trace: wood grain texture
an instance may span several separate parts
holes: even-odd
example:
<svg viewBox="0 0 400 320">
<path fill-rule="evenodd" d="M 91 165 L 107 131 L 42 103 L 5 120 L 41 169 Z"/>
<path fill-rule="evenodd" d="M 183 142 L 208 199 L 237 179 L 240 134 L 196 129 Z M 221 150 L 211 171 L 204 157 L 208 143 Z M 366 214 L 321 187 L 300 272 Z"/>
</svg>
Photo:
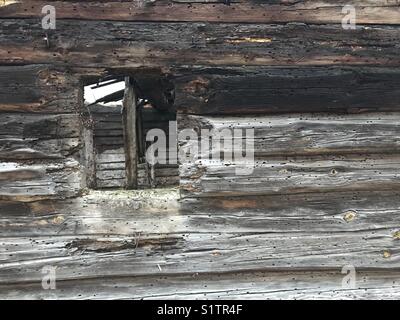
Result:
<svg viewBox="0 0 400 320">
<path fill-rule="evenodd" d="M 250 67 L 221 67 L 213 68 L 196 66 L 191 68 L 182 68 L 175 71 L 173 76 L 175 83 L 175 107 L 180 113 L 199 114 L 243 115 L 256 113 L 265 114 L 299 112 L 316 112 L 355 113 L 370 111 L 399 111 L 400 92 L 397 84 L 400 80 L 400 71 L 396 68 L 336 67 L 298 67 L 294 68 Z"/>
<path fill-rule="evenodd" d="M 196 23 L 160 23 L 91 21 L 57 20 L 57 32 L 48 32 L 49 42 L 43 40 L 45 33 L 36 19 L 5 19 L 1 22 L 3 27 L 0 33 L 0 64 L 49 63 L 56 65 L 67 65 L 71 67 L 116 67 L 120 68 L 161 67 L 169 67 L 175 65 L 210 65 L 214 66 L 229 65 L 291 65 L 382 65 L 393 67 L 400 65 L 398 46 L 400 35 L 399 26 L 360 26 L 355 30 L 343 30 L 340 25 L 317 25 L 295 24 L 276 25 L 266 24 L 218 24 Z"/>
<path fill-rule="evenodd" d="M 1 178 L 0 179 L 0 199 L 23 201 L 31 201 L 41 199 L 70 197 L 79 195 L 81 188 L 81 175 L 80 173 L 81 167 L 77 161 L 70 158 L 62 161 L 42 161 L 30 163 L 31 162 L 1 162 L 0 167 Z"/>
<path fill-rule="evenodd" d="M 222 160 L 218 161 L 208 160 L 198 160 L 180 165 L 180 170 L 182 195 L 186 197 L 211 196 L 230 196 L 299 193 L 308 193 L 346 190 L 350 191 L 365 190 L 400 190 L 400 173 L 398 169 L 400 165 L 400 156 L 364 155 L 362 156 L 320 156 L 303 158 L 289 157 L 270 159 L 255 159 L 254 164 L 227 162 Z M 248 169 L 250 165 L 254 169 L 250 174 L 242 175 L 237 175 L 238 170 Z"/>
<path fill-rule="evenodd" d="M 79 79 L 70 74 L 64 70 L 58 70 L 48 65 L 26 65 L 22 66 L 0 66 L 0 112 L 33 112 L 56 113 L 72 113 L 76 108 L 78 103 L 79 85 Z"/>
<path fill-rule="evenodd" d="M 249 272 L 220 274 L 169 276 L 102 278 L 72 281 L 58 281 L 56 290 L 42 290 L 40 284 L 36 282 L 24 284 L 0 285 L 0 298 L 5 299 L 140 299 L 176 299 L 180 300 L 189 299 L 229 299 L 233 300 L 266 299 L 297 299 L 342 299 L 346 300 L 365 299 L 382 299 L 397 300 L 399 296 L 399 276 L 397 272 L 362 271 L 357 273 L 355 288 L 342 287 L 342 282 L 344 275 L 339 270 L 327 272 Z"/>
<path fill-rule="evenodd" d="M 81 147 L 80 134 L 80 124 L 78 116 L 73 114 L 50 114 L 46 115 L 42 114 L 14 113 L 2 113 L 0 119 L 0 159 L 7 160 L 50 159 L 60 159 L 71 156 L 79 157 L 78 153 Z"/>
<path fill-rule="evenodd" d="M 179 130 L 188 130 L 192 129 L 197 133 L 199 140 L 187 141 L 182 138 L 179 142 L 180 150 L 189 152 L 194 145 L 199 147 L 198 153 L 192 155 L 191 160 L 204 159 L 217 154 L 206 150 L 201 150 L 200 146 L 202 135 L 207 133 L 201 129 L 209 130 L 212 136 L 227 130 L 233 134 L 234 130 L 242 131 L 241 139 L 234 143 L 245 145 L 246 141 L 246 130 L 254 130 L 254 147 L 245 149 L 254 152 L 254 156 L 259 159 L 263 157 L 284 156 L 342 155 L 349 154 L 400 154 L 400 113 L 374 113 L 341 115 L 327 113 L 293 114 L 278 115 L 206 116 L 178 114 Z"/>
<path fill-rule="evenodd" d="M 41 17 L 41 7 L 50 4 L 56 7 L 58 18 L 63 19 L 134 21 L 168 21 L 172 22 L 183 21 L 222 22 L 265 23 L 303 22 L 308 23 L 333 23 L 340 24 L 345 15 L 341 9 L 346 5 L 354 5 L 357 11 L 357 22 L 363 24 L 399 24 L 400 18 L 399 4 L 395 1 L 375 0 L 341 0 L 307 1 L 278 1 L 272 0 L 256 1 L 236 0 L 231 2 L 229 6 L 219 0 L 211 1 L 203 0 L 167 1 L 163 0 L 149 1 L 145 0 L 135 1 L 76 1 L 72 2 L 66 1 L 19 1 L 6 5 L 0 6 L 0 16 L 4 18 L 34 18 Z"/>
<path fill-rule="evenodd" d="M 133 83 L 133 79 L 126 77 L 125 80 L 125 87 L 122 112 L 123 132 L 124 141 L 125 159 L 126 185 L 127 189 L 136 189 L 138 185 L 138 167 L 137 169 L 139 155 L 138 154 L 137 120 L 137 106 L 138 98 L 136 93 L 136 89 Z"/>
<path fill-rule="evenodd" d="M 210 201 L 190 200 L 178 212 L 177 192 L 153 193 L 149 196 L 139 192 L 135 194 L 112 193 L 104 197 L 104 193 L 65 202 L 38 202 L 24 205 L 23 210 L 21 203 L 3 202 L 1 224 L 0 281 L 2 285 L 13 282 L 32 282 L 41 281 L 41 268 L 45 265 L 56 265 L 58 280 L 65 280 L 127 276 L 152 276 L 182 275 L 254 271 L 338 270 L 351 263 L 360 271 L 371 268 L 390 270 L 399 266 L 397 237 L 399 210 L 398 193 L 388 192 L 350 192 L 310 195 L 274 196 L 257 198 L 225 199 L 217 210 L 210 211 L 214 206 Z M 353 219 L 348 219 L 348 210 L 354 212 Z M 26 237 L 19 236 L 23 231 Z"/>
<path fill-rule="evenodd" d="M 185 115 L 179 115 L 180 130 L 186 129 L 195 131 L 199 139 L 189 140 L 181 136 L 179 142 L 180 149 L 187 157 L 180 156 L 180 171 L 182 195 L 187 197 L 210 196 L 230 196 L 322 192 L 345 190 L 353 191 L 360 190 L 374 190 L 399 189 L 399 177 L 397 169 L 399 165 L 398 113 L 339 116 L 326 114 L 301 114 L 266 116 L 216 117 Z M 242 130 L 240 140 L 228 141 L 231 147 L 216 148 L 215 141 L 209 142 L 209 149 L 205 149 L 200 139 L 209 141 L 207 137 L 201 137 L 205 128 L 213 138 L 220 136 L 224 129 L 229 131 L 233 137 L 233 129 Z M 231 146 L 241 146 L 251 162 L 247 164 L 241 159 L 234 159 Z M 244 130 L 254 130 L 254 139 L 247 137 Z M 237 172 L 247 167 L 250 172 L 243 174 Z M 249 146 L 248 138 L 253 142 Z"/>
</svg>

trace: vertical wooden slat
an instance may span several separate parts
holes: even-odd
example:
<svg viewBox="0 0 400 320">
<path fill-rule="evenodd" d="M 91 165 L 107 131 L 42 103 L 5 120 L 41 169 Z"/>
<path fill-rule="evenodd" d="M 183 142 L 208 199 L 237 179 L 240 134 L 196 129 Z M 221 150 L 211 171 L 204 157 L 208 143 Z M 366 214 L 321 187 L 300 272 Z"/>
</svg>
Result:
<svg viewBox="0 0 400 320">
<path fill-rule="evenodd" d="M 86 182 L 86 187 L 91 188 L 96 188 L 96 180 L 95 157 L 95 153 L 93 135 L 93 129 L 84 127 L 82 130 L 82 133 L 84 145 L 84 160 L 85 164 Z"/>
<path fill-rule="evenodd" d="M 137 99 L 133 82 L 130 77 L 125 77 L 125 90 L 123 102 L 123 120 L 125 148 L 125 157 L 127 182 L 126 189 L 133 189 L 137 188 L 137 148 L 136 125 L 136 111 Z"/>
</svg>

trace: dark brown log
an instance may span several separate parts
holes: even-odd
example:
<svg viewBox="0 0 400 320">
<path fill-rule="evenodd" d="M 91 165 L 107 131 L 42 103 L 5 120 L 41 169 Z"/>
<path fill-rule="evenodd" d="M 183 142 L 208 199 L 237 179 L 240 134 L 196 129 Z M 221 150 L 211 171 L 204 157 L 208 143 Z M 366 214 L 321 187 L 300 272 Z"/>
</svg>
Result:
<svg viewBox="0 0 400 320">
<path fill-rule="evenodd" d="M 63 19 L 131 21 L 168 21 L 172 22 L 183 21 L 263 23 L 305 22 L 310 23 L 333 23 L 340 24 L 344 16 L 341 9 L 346 5 L 355 5 L 357 12 L 357 22 L 361 24 L 398 24 L 400 20 L 399 4 L 394 1 L 377 0 L 373 1 L 359 0 L 327 0 L 319 1 L 305 0 L 297 1 L 271 0 L 255 1 L 233 0 L 228 7 L 222 0 L 209 1 L 205 0 L 168 1 L 163 0 L 149 1 L 144 0 L 136 1 L 26 1 L 5 3 L 0 9 L 0 16 L 8 18 L 37 18 L 42 17 L 41 11 L 42 7 L 49 4 L 55 6 L 58 18 Z"/>
<path fill-rule="evenodd" d="M 6 19 L 1 22 L 3 27 L 0 31 L 0 64 L 49 63 L 79 67 L 112 67 L 116 68 L 165 67 L 176 65 L 262 65 L 352 65 L 356 64 L 373 65 L 400 66 L 400 59 L 396 45 L 400 40 L 400 28 L 383 26 L 360 26 L 355 30 L 343 30 L 341 25 L 316 25 L 294 24 L 277 25 L 259 24 L 215 24 L 193 23 L 136 23 L 57 20 L 57 32 L 48 32 L 49 45 L 42 39 L 47 35 L 37 20 L 16 19 Z"/>
<path fill-rule="evenodd" d="M 400 69 L 384 68 L 344 67 L 339 68 L 327 67 L 278 68 L 262 67 L 215 68 L 194 67 L 196 68 L 176 70 L 175 75 L 175 107 L 179 112 L 195 114 L 234 114 L 305 112 L 338 112 L 389 111 L 399 111 L 400 91 Z"/>
<path fill-rule="evenodd" d="M 0 112 L 36 112 L 59 113 L 69 113 L 76 112 L 79 96 L 79 79 L 64 71 L 55 69 L 47 65 L 28 65 L 24 66 L 0 66 Z"/>
</svg>

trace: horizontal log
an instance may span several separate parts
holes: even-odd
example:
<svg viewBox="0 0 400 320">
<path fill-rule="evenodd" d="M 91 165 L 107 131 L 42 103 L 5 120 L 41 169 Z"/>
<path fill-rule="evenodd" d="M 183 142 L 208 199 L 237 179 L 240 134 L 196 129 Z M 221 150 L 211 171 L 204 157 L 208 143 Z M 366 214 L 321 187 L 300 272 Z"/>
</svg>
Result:
<svg viewBox="0 0 400 320">
<path fill-rule="evenodd" d="M 191 160 L 206 159 L 211 155 L 217 155 L 217 151 L 200 150 L 201 138 L 207 138 L 206 132 L 201 133 L 203 129 L 209 130 L 211 136 L 216 136 L 216 133 L 230 132 L 233 137 L 235 130 L 241 133 L 241 139 L 235 138 L 235 145 L 245 146 L 247 139 L 246 130 L 254 130 L 253 147 L 247 146 L 245 151 L 252 152 L 256 158 L 278 156 L 297 156 L 359 154 L 400 153 L 400 126 L 400 113 L 374 113 L 341 115 L 325 114 L 289 114 L 285 115 L 253 116 L 244 115 L 240 117 L 228 116 L 203 116 L 182 114 L 178 115 L 179 130 L 193 130 L 197 133 L 198 139 L 193 141 L 179 140 L 180 150 L 189 152 L 193 145 L 200 149 L 192 156 Z M 214 147 L 210 142 L 210 150 Z"/>
<path fill-rule="evenodd" d="M 26 163 L 4 162 L 0 163 L 0 199 L 5 200 L 30 201 L 42 199 L 55 198 L 62 198 L 75 196 L 79 195 L 81 188 L 81 177 L 79 164 L 76 160 L 69 159 L 62 161 L 43 161 L 36 163 Z"/>
<path fill-rule="evenodd" d="M 127 21 L 168 21 L 172 22 L 183 21 L 222 22 L 265 23 L 303 22 L 310 23 L 341 23 L 344 16 L 341 9 L 346 5 L 355 5 L 357 12 L 357 22 L 364 24 L 398 24 L 400 20 L 400 13 L 397 1 L 378 0 L 374 1 L 357 0 L 353 1 L 348 0 L 300 1 L 244 1 L 236 0 L 227 5 L 222 0 L 209 1 L 205 0 L 193 1 L 189 0 L 181 1 L 163 1 L 159 0 L 153 1 L 140 0 L 135 2 L 129 1 L 76 1 L 72 2 L 66 1 L 28 1 L 10 2 L 0 6 L 0 16 L 4 18 L 37 18 L 42 16 L 41 11 L 42 7 L 49 4 L 55 6 L 58 19 L 106 20 Z"/>
<path fill-rule="evenodd" d="M 72 155 L 79 151 L 81 146 L 80 135 L 80 123 L 78 115 L 68 114 L 49 115 L 37 114 L 2 113 L 0 120 L 0 159 L 57 159 L 67 157 Z"/>
<path fill-rule="evenodd" d="M 22 237 L 14 238 L 1 238 L 2 245 L 6 252 L 1 255 L 0 276 L 0 284 L 19 281 L 41 281 L 41 269 L 48 264 L 57 266 L 57 275 L 59 280 L 95 277 L 154 275 L 192 273 L 229 272 L 244 270 L 291 270 L 307 268 L 313 270 L 338 269 L 350 263 L 360 269 L 371 268 L 398 268 L 398 250 L 387 230 L 380 230 L 375 232 L 333 233 L 318 235 L 307 233 L 298 233 L 294 235 L 270 234 L 233 234 L 225 233 L 221 235 L 204 233 L 198 234 L 151 235 L 141 234 L 138 248 L 135 243 L 138 235 L 124 237 L 109 235 L 105 237 L 93 236 L 62 236 L 42 237 L 30 240 Z"/>
<path fill-rule="evenodd" d="M 243 163 L 219 160 L 199 160 L 183 163 L 180 167 L 180 171 L 182 195 L 186 197 L 200 197 L 257 195 L 274 194 L 308 193 L 336 191 L 381 190 L 400 190 L 400 175 L 399 171 L 400 159 L 398 155 L 389 156 L 373 155 L 358 156 L 348 155 L 346 156 L 319 156 L 303 158 L 290 157 L 274 159 L 269 158 L 255 159 L 254 163 Z"/>
<path fill-rule="evenodd" d="M 389 272 L 398 266 L 398 240 L 399 210 L 398 193 L 382 192 L 356 193 L 352 192 L 309 195 L 277 196 L 241 199 L 242 207 L 228 200 L 214 212 L 210 212 L 205 200 L 200 210 L 199 201 L 186 203 L 183 210 L 176 211 L 177 195 L 162 190 L 160 194 L 149 189 L 150 198 L 136 190 L 134 194 L 114 192 L 61 202 L 34 203 L 28 204 L 24 208 L 36 214 L 13 216 L 10 203 L 6 203 L 7 212 L 0 217 L 2 234 L 1 242 L 4 249 L 0 254 L 0 283 L 5 284 L 11 282 L 40 281 L 42 267 L 49 264 L 57 267 L 58 280 L 124 276 L 157 276 L 189 274 L 267 270 L 339 270 L 345 265 L 352 264 L 359 271 L 369 268 L 382 268 Z M 251 201 L 263 204 L 258 208 L 252 207 Z M 245 210 L 243 202 L 248 199 Z M 26 236 L 20 237 L 22 231 Z"/>
<path fill-rule="evenodd" d="M 125 155 L 123 151 L 122 147 L 118 149 L 108 150 L 105 152 L 96 154 L 96 163 L 100 164 L 117 163 L 125 163 Z"/>
<path fill-rule="evenodd" d="M 202 300 L 207 299 L 254 299 L 262 300 L 267 299 L 309 299 L 313 300 L 324 299 L 343 299 L 347 300 L 362 299 L 399 300 L 399 273 L 394 271 L 390 272 L 374 271 L 361 271 L 356 273 L 356 282 L 354 288 L 343 286 L 342 282 L 345 275 L 339 270 L 327 272 L 300 272 L 247 272 L 226 274 L 222 273 L 217 273 L 205 275 L 158 276 L 130 277 L 119 278 L 115 277 L 65 281 L 57 282 L 57 290 L 44 290 L 35 283 L 19 283 L 0 285 L 0 298 L 9 300 L 40 299 L 157 299 L 173 300 L 196 299 Z"/>
<path fill-rule="evenodd" d="M 79 98 L 79 79 L 61 70 L 57 70 L 46 65 L 26 65 L 24 66 L 0 66 L 0 112 L 35 112 L 58 113 L 71 113 L 77 110 Z"/>
<path fill-rule="evenodd" d="M 341 25 L 315 25 L 293 24 L 276 25 L 260 24 L 215 24 L 193 23 L 160 23 L 91 21 L 57 20 L 57 32 L 52 33 L 48 32 L 48 41 L 43 40 L 45 33 L 37 19 L 5 19 L 1 22 L 3 27 L 0 31 L 0 64 L 45 63 L 75 67 L 106 67 L 111 68 L 168 67 L 180 65 L 280 65 L 373 65 L 400 66 L 400 58 L 395 44 L 400 42 L 400 28 L 395 26 L 358 26 L 356 30 L 343 30 Z"/>
<path fill-rule="evenodd" d="M 199 114 L 241 114 L 264 113 L 313 112 L 340 112 L 387 111 L 399 111 L 400 90 L 397 85 L 400 80 L 400 70 L 396 68 L 334 67 L 311 67 L 289 68 L 253 67 L 219 68 L 196 67 L 177 70 L 174 75 L 175 87 L 175 107 L 180 113 Z"/>
<path fill-rule="evenodd" d="M 380 229 L 389 229 L 393 236 L 399 228 L 400 206 L 398 200 L 399 192 L 387 191 L 357 192 L 338 192 L 310 194 L 277 195 L 261 196 L 220 198 L 179 199 L 179 192 L 174 189 L 160 189 L 156 190 L 137 190 L 129 192 L 121 190 L 111 191 L 92 191 L 87 195 L 79 198 L 60 201 L 51 200 L 26 203 L 7 201 L 0 201 L 0 229 L 2 236 L 17 237 L 22 234 L 33 237 L 53 234 L 73 236 L 75 234 L 97 234 L 103 236 L 110 234 L 128 235 L 134 233 L 194 233 L 198 232 L 217 233 L 221 231 L 232 233 L 286 233 L 291 234 L 308 231 L 316 233 L 339 232 L 374 231 Z"/>
</svg>

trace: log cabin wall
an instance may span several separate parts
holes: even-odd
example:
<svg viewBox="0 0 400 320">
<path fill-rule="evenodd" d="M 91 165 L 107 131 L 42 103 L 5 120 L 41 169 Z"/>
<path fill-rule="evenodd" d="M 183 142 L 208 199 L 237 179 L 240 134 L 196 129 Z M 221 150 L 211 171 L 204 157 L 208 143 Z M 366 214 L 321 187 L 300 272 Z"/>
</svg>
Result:
<svg viewBox="0 0 400 320">
<path fill-rule="evenodd" d="M 204 283 L 209 285 L 208 297 L 244 296 L 249 290 L 252 297 L 273 297 L 284 286 L 289 297 L 297 297 L 294 287 L 282 285 L 294 278 L 304 297 L 367 297 L 398 296 L 400 185 L 400 109 L 400 9 L 398 1 L 375 0 L 333 1 L 286 1 L 280 0 L 213 2 L 192 0 L 180 1 L 30 1 L 0 4 L 0 49 L 1 173 L 0 194 L 3 219 L 3 244 L 10 248 L 18 236 L 22 250 L 31 245 L 21 234 L 57 234 L 57 244 L 45 253 L 50 238 L 43 238 L 35 254 L 41 256 L 20 272 L 5 263 L 0 267 L 0 285 L 21 281 L 40 281 L 40 269 L 49 258 L 62 257 L 59 277 L 64 280 L 87 280 L 87 288 L 93 287 L 92 278 L 130 276 L 142 276 L 130 286 L 136 290 L 154 282 L 161 297 L 185 297 L 184 291 L 194 297 L 203 297 Z M 184 162 L 180 166 L 181 202 L 163 215 L 154 211 L 154 221 L 140 211 L 132 213 L 128 228 L 120 224 L 126 215 L 110 216 L 114 199 L 103 209 L 92 203 L 90 208 L 113 225 L 109 227 L 93 220 L 89 210 L 55 201 L 80 196 L 87 187 L 87 145 L 85 134 L 87 111 L 82 106 L 82 79 L 116 72 L 133 75 L 164 74 L 174 83 L 178 128 L 254 128 L 256 165 L 253 175 L 240 177 L 222 163 Z M 112 254 L 96 251 L 97 239 L 87 233 L 109 235 L 116 227 L 126 238 L 134 232 L 150 236 L 132 255 L 123 239 L 111 239 Z M 363 279 L 376 279 L 353 292 L 325 293 L 341 280 L 340 269 L 347 264 L 355 265 Z M 43 30 L 41 26 L 41 7 L 50 3 L 57 8 L 57 30 Z M 353 4 L 357 10 L 357 29 L 342 29 L 343 5 Z M 69 217 L 72 226 L 41 225 L 34 214 L 52 219 Z M 72 249 L 89 247 L 85 262 L 72 254 Z M 266 292 L 260 283 L 271 282 L 271 292 Z M 24 257 L 16 254 L 12 262 L 23 261 Z M 304 280 L 310 274 L 321 282 Z M 181 148 L 188 147 L 186 141 L 178 141 Z M 75 216 L 77 209 L 82 211 L 83 218 Z M 135 297 L 147 297 L 139 290 Z M 21 222 L 22 227 L 17 228 L 13 221 Z M 201 285 L 192 276 L 197 273 Z M 222 281 L 212 293 L 216 281 Z M 238 284 L 232 294 L 232 283 Z M 159 278 L 166 272 L 169 278 Z"/>
</svg>

